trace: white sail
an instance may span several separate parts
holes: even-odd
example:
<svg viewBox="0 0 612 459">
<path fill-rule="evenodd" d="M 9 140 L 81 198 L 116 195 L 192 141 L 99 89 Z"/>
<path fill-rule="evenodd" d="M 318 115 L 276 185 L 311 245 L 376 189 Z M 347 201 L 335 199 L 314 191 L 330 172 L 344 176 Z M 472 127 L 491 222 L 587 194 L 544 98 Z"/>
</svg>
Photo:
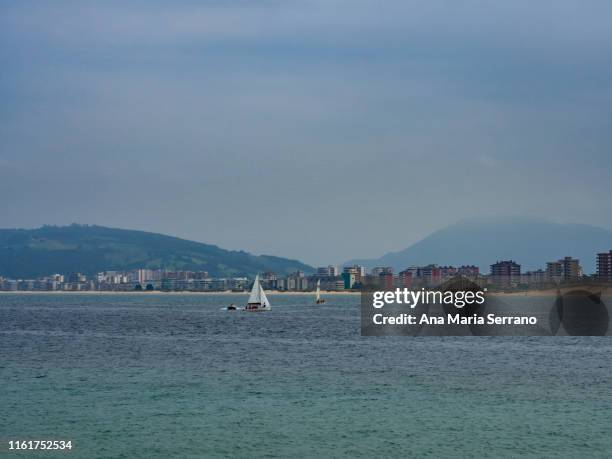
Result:
<svg viewBox="0 0 612 459">
<path fill-rule="evenodd" d="M 320 280 L 317 280 L 316 295 L 315 301 L 317 301 L 317 303 L 320 299 Z"/>
<path fill-rule="evenodd" d="M 248 303 L 246 310 L 268 310 L 272 308 L 259 281 L 259 276 L 257 275 L 254 282 L 249 298 Z"/>
<path fill-rule="evenodd" d="M 259 277 L 257 274 L 249 297 L 248 303 L 251 304 L 257 304 L 261 303 L 261 294 L 262 290 L 259 281 Z"/>
<path fill-rule="evenodd" d="M 259 285 L 260 289 L 260 296 L 261 306 L 264 308 L 270 309 L 271 307 L 263 288 L 262 289 L 261 284 Z"/>
</svg>

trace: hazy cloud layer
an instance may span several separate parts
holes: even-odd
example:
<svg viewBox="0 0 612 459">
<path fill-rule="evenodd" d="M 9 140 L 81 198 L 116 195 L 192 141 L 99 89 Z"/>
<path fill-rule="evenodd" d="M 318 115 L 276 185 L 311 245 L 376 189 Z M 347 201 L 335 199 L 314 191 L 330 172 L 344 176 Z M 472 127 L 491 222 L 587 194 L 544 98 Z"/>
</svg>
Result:
<svg viewBox="0 0 612 459">
<path fill-rule="evenodd" d="M 296 257 L 310 263 L 337 262 L 348 258 L 377 256 L 404 247 L 433 230 L 467 216 L 519 214 L 612 227 L 611 172 L 612 158 L 612 3 L 605 1 L 490 2 L 486 1 L 327 1 L 100 2 L 96 6 L 75 2 L 4 2 L 0 8 L 0 192 L 3 198 L 0 227 L 80 222 L 159 231 L 232 248 Z"/>
</svg>

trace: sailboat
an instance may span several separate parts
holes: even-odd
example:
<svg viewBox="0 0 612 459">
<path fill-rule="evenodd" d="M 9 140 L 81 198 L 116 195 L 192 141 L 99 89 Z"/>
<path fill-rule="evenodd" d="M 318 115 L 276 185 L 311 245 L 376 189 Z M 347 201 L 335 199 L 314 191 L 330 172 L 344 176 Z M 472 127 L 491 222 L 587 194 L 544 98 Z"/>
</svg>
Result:
<svg viewBox="0 0 612 459">
<path fill-rule="evenodd" d="M 271 306 L 259 281 L 259 275 L 257 275 L 254 282 L 248 301 L 248 303 L 244 310 L 246 311 L 253 312 L 266 311 L 271 310 Z"/>
<path fill-rule="evenodd" d="M 320 290 L 320 280 L 317 280 L 317 284 L 315 302 L 316 304 L 320 304 L 325 303 L 325 301 L 322 297 L 321 299 Z"/>
</svg>

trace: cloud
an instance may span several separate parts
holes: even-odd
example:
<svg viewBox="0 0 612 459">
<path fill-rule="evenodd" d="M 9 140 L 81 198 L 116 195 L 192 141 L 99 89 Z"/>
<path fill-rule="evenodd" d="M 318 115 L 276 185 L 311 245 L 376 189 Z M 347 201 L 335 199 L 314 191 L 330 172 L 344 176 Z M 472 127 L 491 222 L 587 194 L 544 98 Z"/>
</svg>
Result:
<svg viewBox="0 0 612 459">
<path fill-rule="evenodd" d="M 42 4 L 38 2 L 22 2 L 6 7 L 2 26 L 10 33 L 24 33 L 65 46 L 100 45 L 156 45 L 198 42 L 223 42 L 234 40 L 255 40 L 279 44 L 285 39 L 312 44 L 359 46 L 384 41 L 409 40 L 426 50 L 437 43 L 453 44 L 458 48 L 473 44 L 479 49 L 490 47 L 537 49 L 563 46 L 563 52 L 579 46 L 584 52 L 585 45 L 609 45 L 612 36 L 606 14 L 612 9 L 608 2 L 602 0 L 590 2 L 586 5 L 572 0 L 542 1 L 537 6 L 526 0 L 502 3 L 475 0 L 460 3 L 448 1 L 389 1 L 383 9 L 373 0 L 312 1 L 186 2 L 133 2 L 113 1 L 95 4 L 57 1 L 52 4 Z"/>
<path fill-rule="evenodd" d="M 601 181 L 601 171 L 611 167 L 612 64 L 605 59 L 612 46 L 612 30 L 607 26 L 612 6 L 602 1 L 489 2 L 397 1 L 355 1 L 217 2 L 107 2 L 87 5 L 81 2 L 21 2 L 4 5 L 0 21 L 0 56 L 5 64 L 0 79 L 0 159 L 12 167 L 0 167 L 1 190 L 10 196 L 3 217 L 7 227 L 78 221 L 162 231 L 229 247 L 296 257 L 314 263 L 369 256 L 404 247 L 433 230 L 466 216 L 499 213 L 539 215 L 559 220 L 590 218 L 610 227 L 609 181 Z M 269 227 L 247 233 L 243 224 L 264 214 Z"/>
</svg>

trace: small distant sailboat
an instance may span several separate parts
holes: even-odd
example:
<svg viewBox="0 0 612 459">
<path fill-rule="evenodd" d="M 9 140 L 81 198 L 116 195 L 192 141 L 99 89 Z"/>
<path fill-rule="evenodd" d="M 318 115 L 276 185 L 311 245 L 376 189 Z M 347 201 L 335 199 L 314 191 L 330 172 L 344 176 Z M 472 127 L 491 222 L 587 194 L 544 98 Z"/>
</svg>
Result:
<svg viewBox="0 0 612 459">
<path fill-rule="evenodd" d="M 271 310 L 271 306 L 259 281 L 259 276 L 257 275 L 254 282 L 248 301 L 248 303 L 244 310 L 246 311 L 253 312 L 266 311 Z"/>
<path fill-rule="evenodd" d="M 317 284 L 315 302 L 317 304 L 321 304 L 325 303 L 325 301 L 322 297 L 321 299 L 320 290 L 320 280 L 317 280 Z"/>
</svg>

